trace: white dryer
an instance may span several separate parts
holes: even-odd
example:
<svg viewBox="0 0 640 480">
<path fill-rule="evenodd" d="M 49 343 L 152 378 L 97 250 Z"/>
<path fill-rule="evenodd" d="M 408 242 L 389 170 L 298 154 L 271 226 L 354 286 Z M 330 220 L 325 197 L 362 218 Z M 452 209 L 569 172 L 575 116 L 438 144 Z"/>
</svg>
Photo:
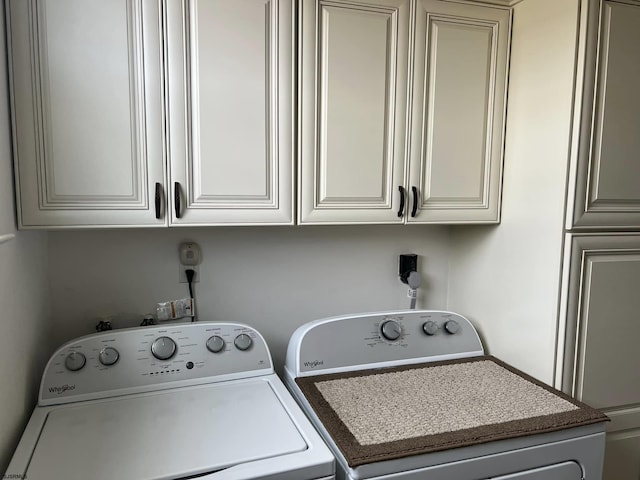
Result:
<svg viewBox="0 0 640 480">
<path fill-rule="evenodd" d="M 303 325 L 294 332 L 288 346 L 285 370 L 285 382 L 334 453 L 337 460 L 336 477 L 340 480 L 373 479 L 382 480 L 600 480 L 602 473 L 606 416 L 493 357 L 486 355 L 476 330 L 466 318 L 452 312 L 411 310 L 350 315 L 319 320 Z"/>
<path fill-rule="evenodd" d="M 27 478 L 31 480 L 86 479 L 176 480 L 180 479 L 241 480 L 250 479 L 329 480 L 335 478 L 333 456 L 274 372 L 270 353 L 262 336 L 255 330 L 243 324 L 198 322 L 111 331 L 82 337 L 66 344 L 56 351 L 47 364 L 40 387 L 39 400 L 8 468 L 5 478 Z"/>
</svg>

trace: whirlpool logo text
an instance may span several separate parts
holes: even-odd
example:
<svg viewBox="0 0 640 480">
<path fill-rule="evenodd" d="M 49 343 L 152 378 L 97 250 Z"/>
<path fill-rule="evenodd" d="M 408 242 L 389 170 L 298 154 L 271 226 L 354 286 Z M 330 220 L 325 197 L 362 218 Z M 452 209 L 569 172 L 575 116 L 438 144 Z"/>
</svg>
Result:
<svg viewBox="0 0 640 480">
<path fill-rule="evenodd" d="M 51 393 L 55 393 L 59 395 L 64 393 L 75 389 L 76 385 L 74 384 L 72 385 L 66 384 L 62 386 L 54 386 L 49 388 L 49 392 Z"/>
<path fill-rule="evenodd" d="M 314 368 L 318 366 L 322 366 L 323 364 L 323 360 L 315 360 L 311 361 L 308 361 L 303 363 L 305 367 L 312 368 Z"/>
</svg>

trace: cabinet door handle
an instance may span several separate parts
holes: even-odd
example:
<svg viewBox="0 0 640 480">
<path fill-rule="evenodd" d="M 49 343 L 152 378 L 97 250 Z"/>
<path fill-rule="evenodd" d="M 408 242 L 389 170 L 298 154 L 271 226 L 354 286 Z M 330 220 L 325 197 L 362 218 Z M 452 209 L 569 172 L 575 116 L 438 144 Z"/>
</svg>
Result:
<svg viewBox="0 0 640 480">
<path fill-rule="evenodd" d="M 413 186 L 412 187 L 413 199 L 413 203 L 411 213 L 411 217 L 415 217 L 417 212 L 418 202 L 418 192 L 417 187 Z"/>
<path fill-rule="evenodd" d="M 160 219 L 161 217 L 161 211 L 162 191 L 162 187 L 161 183 L 157 182 L 156 181 L 155 188 L 155 215 L 156 219 Z"/>
<path fill-rule="evenodd" d="M 181 218 L 181 214 L 180 195 L 180 183 L 178 182 L 174 182 L 174 196 L 175 212 L 176 218 Z"/>
<path fill-rule="evenodd" d="M 398 217 L 402 217 L 404 213 L 405 201 L 405 190 L 403 186 L 399 186 L 398 189 L 400 193 L 400 206 L 398 211 L 397 214 Z"/>
</svg>

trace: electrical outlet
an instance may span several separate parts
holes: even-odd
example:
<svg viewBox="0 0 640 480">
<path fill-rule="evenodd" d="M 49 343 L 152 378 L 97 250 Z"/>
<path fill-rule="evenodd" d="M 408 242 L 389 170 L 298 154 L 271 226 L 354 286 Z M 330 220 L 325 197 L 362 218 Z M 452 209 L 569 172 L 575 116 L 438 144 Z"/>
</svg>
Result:
<svg viewBox="0 0 640 480">
<path fill-rule="evenodd" d="M 400 254 L 399 257 L 399 275 L 402 282 L 406 284 L 408 283 L 408 277 L 411 272 L 417 272 L 418 262 L 418 258 L 417 254 Z"/>
<path fill-rule="evenodd" d="M 196 272 L 193 279 L 193 283 L 197 283 L 199 282 L 200 274 L 199 269 L 200 271 L 200 267 L 196 265 L 197 266 L 189 266 L 179 265 L 179 283 L 188 283 L 188 282 L 185 271 L 188 269 L 192 269 Z"/>
</svg>

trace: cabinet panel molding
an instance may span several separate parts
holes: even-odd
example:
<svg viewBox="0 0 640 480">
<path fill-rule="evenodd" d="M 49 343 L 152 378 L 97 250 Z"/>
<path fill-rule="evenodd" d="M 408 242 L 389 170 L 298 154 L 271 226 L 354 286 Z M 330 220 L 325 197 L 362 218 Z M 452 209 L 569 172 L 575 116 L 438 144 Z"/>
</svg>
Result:
<svg viewBox="0 0 640 480">
<path fill-rule="evenodd" d="M 589 201 L 588 210 L 603 210 L 621 208 L 631 208 L 640 211 L 640 187 L 637 180 L 640 176 L 640 162 L 636 160 L 640 149 L 640 140 L 637 134 L 637 127 L 640 123 L 640 98 L 636 95 L 630 95 L 626 86 L 628 81 L 636 85 L 640 82 L 640 59 L 636 47 L 640 42 L 640 8 L 608 3 L 604 3 L 602 16 L 600 58 L 595 119 L 594 143 L 590 168 L 591 172 Z M 618 29 L 612 28 L 612 21 L 616 22 Z"/>
<path fill-rule="evenodd" d="M 99 13 L 112 16 L 111 30 L 96 28 L 91 21 L 99 7 L 96 3 L 30 1 L 34 16 L 33 32 L 38 41 L 34 43 L 34 97 L 42 100 L 36 104 L 36 121 L 41 129 L 42 144 L 38 156 L 41 209 L 79 209 L 148 208 L 147 161 L 144 140 L 146 136 L 144 104 L 144 90 L 142 20 L 142 2 L 138 0 L 119 1 L 118 11 L 104 9 Z M 97 90 L 110 96 L 109 109 L 98 109 L 92 100 Z M 108 42 L 110 51 L 120 53 L 104 57 L 94 54 Z M 67 75 L 68 70 L 83 66 L 83 75 Z M 76 38 L 85 39 L 78 45 L 73 43 Z M 118 117 L 129 120 L 119 124 Z M 88 5 L 88 11 L 81 11 Z"/>
<path fill-rule="evenodd" d="M 193 1 L 188 3 L 185 28 L 189 38 L 187 48 L 189 88 L 187 102 L 190 137 L 187 186 L 188 196 L 187 208 L 215 208 L 221 204 L 270 206 L 277 208 L 277 199 L 274 195 L 278 188 L 277 166 L 278 104 L 278 50 L 277 1 L 260 2 L 252 8 L 246 4 L 237 10 L 224 3 Z M 247 75 L 245 61 L 234 50 L 243 44 L 260 75 Z M 256 28 L 236 29 L 241 20 Z M 252 140 L 242 142 L 241 134 Z M 263 109 L 256 109 L 254 105 L 262 105 Z"/>
<path fill-rule="evenodd" d="M 423 89 L 426 98 L 422 120 L 425 126 L 422 145 L 424 160 L 422 165 L 421 182 L 423 189 L 421 208 L 438 207 L 452 203 L 459 204 L 465 208 L 487 208 L 488 196 L 485 186 L 488 182 L 491 139 L 486 132 L 491 131 L 492 117 L 489 107 L 493 102 L 497 51 L 496 37 L 498 24 L 494 22 L 482 23 L 427 14 L 426 23 L 428 43 L 426 47 L 427 55 L 425 78 Z M 466 128 L 477 134 L 474 138 L 466 134 L 464 141 L 452 142 L 450 135 L 438 136 L 438 130 L 462 130 L 469 133 L 460 123 L 470 123 Z M 468 172 L 464 182 L 460 181 L 459 171 L 434 160 L 434 156 L 452 158 L 454 164 Z M 457 62 L 453 64 L 448 60 L 455 51 L 465 51 L 474 62 Z M 484 79 L 468 89 L 464 83 L 468 77 Z M 464 44 L 462 48 L 451 43 Z M 443 184 L 448 187 L 444 190 L 440 188 Z"/>
<path fill-rule="evenodd" d="M 372 6 L 364 7 L 355 3 L 333 4 L 329 2 L 321 2 L 318 28 L 320 49 L 318 62 L 319 78 L 316 95 L 319 104 L 317 136 L 318 162 L 316 173 L 315 208 L 349 206 L 349 208 L 377 206 L 390 209 L 393 169 L 394 102 L 398 79 L 396 68 L 398 53 L 397 49 L 398 19 L 397 10 Z M 343 71 L 357 58 L 359 65 L 352 67 L 361 75 L 344 75 Z M 367 142 L 354 145 L 351 139 L 369 137 Z M 367 178 L 355 181 L 354 168 Z M 340 108 L 348 102 L 357 103 L 357 108 Z M 360 54 L 365 47 L 370 55 Z M 362 165 L 349 164 L 361 161 Z"/>
<path fill-rule="evenodd" d="M 637 352 L 637 340 L 640 336 L 640 321 L 634 321 L 640 302 L 632 300 L 637 296 L 637 286 L 640 281 L 640 247 L 634 250 L 589 250 L 583 252 L 581 304 L 578 344 L 578 362 L 576 366 L 576 394 L 586 402 L 599 408 L 611 408 L 640 402 L 640 370 L 636 367 L 640 358 Z"/>
</svg>

